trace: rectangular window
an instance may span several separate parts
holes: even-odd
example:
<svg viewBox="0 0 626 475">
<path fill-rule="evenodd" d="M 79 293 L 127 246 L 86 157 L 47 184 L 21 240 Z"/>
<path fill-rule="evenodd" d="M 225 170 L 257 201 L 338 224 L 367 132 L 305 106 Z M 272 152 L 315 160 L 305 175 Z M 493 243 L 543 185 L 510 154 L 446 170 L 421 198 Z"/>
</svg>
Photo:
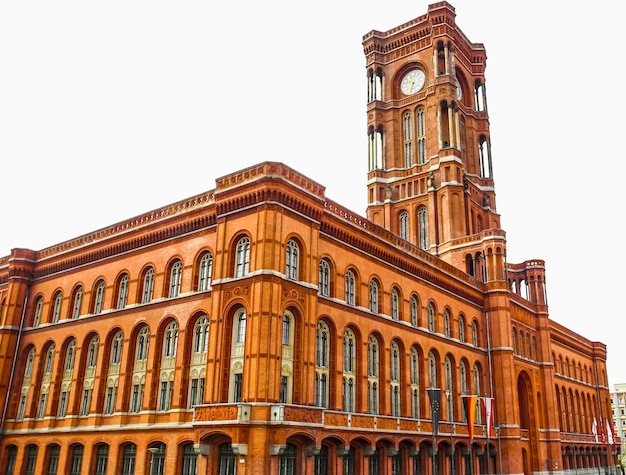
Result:
<svg viewBox="0 0 626 475">
<path fill-rule="evenodd" d="M 50 448 L 48 452 L 48 467 L 46 471 L 46 475 L 56 475 L 57 473 L 59 458 L 60 449 L 58 445 Z"/>
<path fill-rule="evenodd" d="M 105 408 L 104 413 L 107 414 L 113 414 L 113 413 L 115 409 L 116 389 L 118 388 L 112 387 L 108 387 L 107 390 L 105 402 Z"/>
<path fill-rule="evenodd" d="M 106 475 L 107 464 L 108 460 L 108 451 L 109 447 L 103 444 L 98 446 L 96 453 L 95 467 L 95 471 L 94 475 Z"/>
<path fill-rule="evenodd" d="M 286 403 L 287 401 L 288 376 L 281 376 L 280 397 L 280 402 L 282 403 Z"/>
<path fill-rule="evenodd" d="M 239 373 L 234 375 L 234 390 L 233 394 L 234 398 L 234 402 L 240 402 L 242 397 L 242 375 L 243 374 Z"/>
<path fill-rule="evenodd" d="M 205 378 L 196 378 L 191 380 L 190 391 L 189 406 L 190 408 L 196 405 L 202 404 L 204 398 L 204 394 Z"/>
<path fill-rule="evenodd" d="M 38 450 L 37 446 L 32 445 L 27 448 L 27 452 L 28 450 L 26 465 L 25 475 L 35 475 L 36 462 L 37 458 Z"/>
<path fill-rule="evenodd" d="M 159 405 L 159 410 L 164 411 L 171 409 L 173 389 L 173 382 L 163 381 L 162 380 L 160 388 Z"/>
<path fill-rule="evenodd" d="M 72 450 L 71 467 L 70 475 L 80 475 L 81 471 L 83 454 L 83 446 L 79 445 L 75 445 Z"/>
<path fill-rule="evenodd" d="M 193 444 L 187 444 L 183 449 L 183 458 L 182 475 L 197 475 L 197 459 L 198 457 L 193 448 Z"/>
<path fill-rule="evenodd" d="M 137 413 L 141 411 L 143 395 L 144 388 L 144 384 L 135 384 L 132 388 L 130 408 L 130 413 Z"/>
<path fill-rule="evenodd" d="M 38 409 L 37 414 L 37 418 L 42 419 L 45 415 L 46 406 L 47 398 L 47 394 L 41 394 L 40 397 Z"/>
<path fill-rule="evenodd" d="M 67 408 L 68 391 L 62 391 L 60 396 L 58 410 L 58 417 L 65 417 Z"/>
<path fill-rule="evenodd" d="M 90 389 L 85 389 L 83 392 L 83 396 L 81 401 L 81 405 L 80 414 L 82 416 L 88 415 L 90 412 L 91 396 L 92 390 Z"/>
<path fill-rule="evenodd" d="M 82 300 L 82 289 L 78 289 L 75 295 L 74 304 L 72 315 L 72 318 L 75 319 L 79 317 Z"/>
<path fill-rule="evenodd" d="M 17 417 L 18 420 L 23 420 L 25 413 L 26 404 L 27 400 L 27 396 L 26 395 L 22 395 L 20 399 L 20 400 Z"/>
<path fill-rule="evenodd" d="M 122 470 L 121 475 L 135 475 L 135 465 L 136 447 L 133 443 L 124 447 L 122 457 Z"/>
</svg>

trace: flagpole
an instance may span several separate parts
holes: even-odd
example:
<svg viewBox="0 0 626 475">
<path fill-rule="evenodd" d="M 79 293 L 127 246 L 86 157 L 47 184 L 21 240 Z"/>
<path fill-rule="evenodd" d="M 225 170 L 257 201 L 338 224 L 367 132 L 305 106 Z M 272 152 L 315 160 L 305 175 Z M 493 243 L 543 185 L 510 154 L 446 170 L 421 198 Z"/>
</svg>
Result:
<svg viewBox="0 0 626 475">
<path fill-rule="evenodd" d="M 453 421 L 450 421 L 450 432 L 451 452 L 451 475 L 455 475 L 455 451 L 453 437 Z"/>
<path fill-rule="evenodd" d="M 433 472 L 432 475 L 437 475 L 437 464 L 436 457 L 437 453 L 436 446 L 436 433 L 438 432 L 438 428 L 440 405 L 440 389 L 431 386 L 427 391 L 429 397 L 430 403 L 432 427 L 432 468 Z"/>
</svg>

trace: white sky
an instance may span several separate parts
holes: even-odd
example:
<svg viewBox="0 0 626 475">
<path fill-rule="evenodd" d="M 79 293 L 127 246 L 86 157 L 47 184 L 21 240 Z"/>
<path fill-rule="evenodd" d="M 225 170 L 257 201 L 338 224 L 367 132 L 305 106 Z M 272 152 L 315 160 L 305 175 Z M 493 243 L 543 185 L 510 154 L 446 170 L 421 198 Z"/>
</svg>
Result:
<svg viewBox="0 0 626 475">
<path fill-rule="evenodd" d="M 38 250 L 214 188 L 216 178 L 265 160 L 281 161 L 325 186 L 329 198 L 364 216 L 366 203 L 366 86 L 362 36 L 373 29 L 385 31 L 426 13 L 429 2 L 418 0 L 317 1 L 302 4 L 285 0 L 222 2 L 196 1 L 55 1 L 0 1 L 0 194 L 2 202 L 0 257 L 17 247 Z M 621 88 L 626 2 L 613 0 L 599 4 L 561 0 L 514 2 L 498 0 L 456 0 L 457 23 L 471 41 L 485 44 L 488 57 L 486 75 L 497 205 L 508 240 L 508 261 L 514 263 L 536 258 L 546 260 L 550 318 L 585 336 L 608 345 L 609 386 L 626 381 L 623 305 L 617 298 L 624 291 L 620 276 L 626 267 L 621 221 L 625 200 L 621 190 L 626 169 L 623 147 L 625 99 Z"/>
</svg>

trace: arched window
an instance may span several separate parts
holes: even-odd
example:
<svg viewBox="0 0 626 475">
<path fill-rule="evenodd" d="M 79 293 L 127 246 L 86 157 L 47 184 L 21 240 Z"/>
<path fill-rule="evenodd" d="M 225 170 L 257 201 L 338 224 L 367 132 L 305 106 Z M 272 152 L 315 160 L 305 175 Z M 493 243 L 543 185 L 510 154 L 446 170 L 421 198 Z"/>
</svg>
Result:
<svg viewBox="0 0 626 475">
<path fill-rule="evenodd" d="M 219 446 L 218 459 L 219 468 L 218 473 L 221 475 L 235 475 L 236 471 L 237 456 L 235 454 L 230 443 L 224 443 Z"/>
<path fill-rule="evenodd" d="M 148 303 L 152 300 L 153 296 L 154 282 L 154 268 L 148 268 L 145 272 L 143 281 L 142 298 L 142 303 Z"/>
<path fill-rule="evenodd" d="M 316 360 L 315 393 L 315 406 L 327 407 L 328 393 L 329 362 L 330 344 L 330 333 L 327 325 L 324 321 L 319 321 L 317 326 L 316 337 Z"/>
<path fill-rule="evenodd" d="M 108 462 L 109 454 L 109 445 L 105 443 L 102 443 L 97 445 L 95 453 L 95 468 L 94 475 L 106 475 L 107 466 Z"/>
<path fill-rule="evenodd" d="M 53 365 L 54 361 L 55 347 L 54 345 L 50 345 L 46 353 L 45 367 L 44 372 L 46 375 L 52 374 Z"/>
<path fill-rule="evenodd" d="M 195 451 L 193 443 L 188 443 L 183 446 L 182 453 L 182 475 L 195 475 L 197 472 L 197 462 L 198 456 Z"/>
<path fill-rule="evenodd" d="M 453 407 L 452 394 L 453 389 L 452 372 L 452 364 L 450 358 L 446 356 L 445 361 L 446 396 L 447 420 L 452 422 L 454 419 L 453 413 L 454 411 Z"/>
<path fill-rule="evenodd" d="M 482 394 L 480 378 L 480 373 L 479 369 L 477 365 L 474 365 L 473 370 L 473 378 L 474 390 L 474 394 Z"/>
<path fill-rule="evenodd" d="M 405 168 L 411 167 L 413 162 L 413 120 L 412 115 L 410 111 L 406 111 L 403 115 L 403 126 L 404 148 L 404 164 Z"/>
<path fill-rule="evenodd" d="M 138 334 L 136 346 L 136 361 L 143 361 L 147 360 L 148 356 L 149 344 L 149 329 L 147 325 L 144 325 L 141 329 Z"/>
<path fill-rule="evenodd" d="M 485 136 L 481 136 L 479 142 L 479 158 L 480 178 L 491 178 L 492 174 L 491 173 L 492 168 L 491 164 L 490 145 L 489 141 Z"/>
<path fill-rule="evenodd" d="M 236 316 L 236 325 L 237 330 L 236 337 L 236 343 L 244 343 L 246 335 L 246 315 L 245 310 L 241 309 Z"/>
<path fill-rule="evenodd" d="M 429 370 L 430 387 L 437 387 L 437 377 L 436 360 L 435 355 L 431 352 L 429 352 L 428 360 Z"/>
<path fill-rule="evenodd" d="M 383 134 L 382 130 L 376 130 L 373 128 L 371 128 L 368 134 L 368 171 L 378 170 L 382 168 L 383 162 L 382 158 L 384 154 L 383 149 Z"/>
<path fill-rule="evenodd" d="M 460 361 L 459 368 L 460 381 L 461 389 L 461 395 L 465 395 L 469 394 L 469 390 L 467 378 L 467 371 L 466 366 L 464 361 Z"/>
<path fill-rule="evenodd" d="M 171 298 L 177 297 L 180 293 L 181 284 L 182 278 L 182 261 L 177 261 L 172 264 L 170 271 L 169 288 L 169 292 L 168 297 Z"/>
<path fill-rule="evenodd" d="M 418 210 L 418 244 L 421 249 L 427 250 L 429 247 L 428 224 L 428 214 L 426 206 L 420 206 Z"/>
<path fill-rule="evenodd" d="M 394 287 L 391 292 L 391 316 L 393 320 L 399 320 L 399 293 L 398 288 Z"/>
<path fill-rule="evenodd" d="M 284 451 L 280 454 L 278 464 L 278 475 L 296 475 L 296 457 L 297 453 L 296 448 L 293 444 L 288 443 Z"/>
<path fill-rule="evenodd" d="M 367 86 L 368 96 L 368 103 L 378 100 L 382 100 L 382 88 L 383 76 L 380 68 L 376 70 L 370 69 L 368 72 L 368 76 L 367 78 L 368 82 Z M 321 473 L 316 471 L 315 473 Z"/>
<path fill-rule="evenodd" d="M 24 378 L 26 379 L 31 377 L 32 375 L 33 368 L 35 356 L 35 349 L 33 348 L 32 347 L 27 356 L 27 361 L 25 367 Z"/>
<path fill-rule="evenodd" d="M 209 338 L 209 319 L 207 315 L 202 315 L 195 321 L 193 332 L 193 339 L 191 360 L 188 375 L 188 408 L 192 408 L 196 405 L 203 403 L 206 383 L 206 366 Z"/>
<path fill-rule="evenodd" d="M 374 336 L 370 336 L 368 342 L 368 412 L 371 414 L 379 414 L 379 399 L 378 395 L 379 381 L 379 344 L 378 339 Z"/>
<path fill-rule="evenodd" d="M 417 144 L 418 164 L 425 164 L 427 159 L 426 154 L 426 137 L 425 116 L 424 107 L 420 106 L 416 112 L 417 140 Z"/>
<path fill-rule="evenodd" d="M 76 343 L 73 339 L 68 346 L 66 350 L 65 361 L 64 371 L 72 371 L 74 367 L 76 347 Z"/>
<path fill-rule="evenodd" d="M 343 356 L 344 364 L 344 372 L 355 373 L 356 348 L 356 342 L 354 334 L 351 329 L 346 329 L 344 336 Z"/>
<path fill-rule="evenodd" d="M 81 444 L 73 444 L 70 449 L 71 453 L 70 462 L 70 475 L 77 475 L 81 473 L 82 464 L 84 451 L 84 446 Z"/>
<path fill-rule="evenodd" d="M 178 326 L 176 322 L 172 320 L 167 326 L 164 333 L 163 338 L 163 357 L 171 357 L 176 356 L 177 352 L 178 336 Z"/>
<path fill-rule="evenodd" d="M 463 343 L 465 342 L 465 319 L 463 315 L 459 315 L 458 325 L 459 327 L 459 341 Z"/>
<path fill-rule="evenodd" d="M 296 241 L 292 239 L 290 239 L 287 244 L 286 249 L 286 268 L 285 273 L 287 278 L 293 280 L 298 280 L 299 264 L 299 247 Z"/>
<path fill-rule="evenodd" d="M 370 297 L 369 302 L 370 300 L 370 311 L 374 313 L 378 313 L 379 307 L 379 303 L 378 298 L 379 288 L 378 283 L 376 279 L 372 279 L 370 282 L 370 286 L 369 291 Z"/>
<path fill-rule="evenodd" d="M 210 286 L 212 275 L 212 266 L 213 262 L 212 253 L 206 252 L 201 257 L 198 269 L 198 291 L 200 292 L 208 290 Z"/>
<path fill-rule="evenodd" d="M 122 450 L 122 466 L 121 475 L 133 475 L 135 472 L 136 445 L 131 443 L 124 446 Z"/>
<path fill-rule="evenodd" d="M 479 343 L 478 336 L 478 330 L 477 323 L 478 322 L 474 321 L 472 323 L 472 344 L 476 347 L 478 347 Z"/>
<path fill-rule="evenodd" d="M 486 110 L 486 104 L 485 89 L 484 85 L 481 81 L 477 80 L 475 84 L 474 92 L 475 100 L 475 110 L 480 112 Z"/>
<path fill-rule="evenodd" d="M 435 310 L 434 306 L 432 302 L 431 301 L 428 305 L 428 329 L 431 333 L 435 331 Z"/>
<path fill-rule="evenodd" d="M 354 274 L 350 269 L 345 276 L 345 300 L 347 304 L 352 306 L 356 305 L 355 290 L 356 292 L 356 279 Z"/>
<path fill-rule="evenodd" d="M 450 338 L 451 335 L 450 330 L 450 311 L 447 309 L 445 309 L 444 314 L 444 333 L 446 337 Z"/>
<path fill-rule="evenodd" d="M 409 240 L 409 217 L 408 212 L 402 211 L 399 215 L 399 235 L 402 239 Z"/>
<path fill-rule="evenodd" d="M 123 333 L 119 330 L 115 335 L 112 341 L 111 346 L 111 352 L 110 365 L 119 365 L 121 362 L 122 355 L 123 337 Z"/>
<path fill-rule="evenodd" d="M 91 338 L 88 349 L 87 360 L 87 368 L 95 368 L 97 363 L 98 350 L 99 346 L 99 337 L 96 335 Z"/>
<path fill-rule="evenodd" d="M 395 341 L 391 343 L 390 356 L 390 377 L 391 415 L 397 417 L 401 415 L 400 410 L 400 360 L 399 347 Z"/>
<path fill-rule="evenodd" d="M 354 333 L 350 329 L 346 329 L 344 333 L 343 350 L 343 410 L 347 412 L 353 412 L 355 407 L 355 379 L 356 345 L 356 341 Z"/>
<path fill-rule="evenodd" d="M 419 301 L 417 296 L 412 294 L 411 299 L 411 325 L 415 327 L 418 325 L 419 319 Z"/>
<path fill-rule="evenodd" d="M 286 346 L 290 345 L 290 338 L 291 320 L 290 316 L 288 314 L 284 314 L 283 317 L 282 340 L 282 345 Z"/>
<path fill-rule="evenodd" d="M 168 411 L 172 409 L 172 405 L 174 401 L 174 391 L 176 359 L 178 343 L 178 325 L 176 321 L 172 320 L 167 325 L 164 330 L 162 337 L 162 352 L 160 365 L 159 384 L 159 390 L 157 406 L 159 411 Z"/>
<path fill-rule="evenodd" d="M 51 444 L 47 446 L 46 453 L 47 451 L 46 463 L 47 467 L 44 473 L 49 474 L 56 474 L 58 469 L 60 452 L 60 446 L 57 444 Z"/>
<path fill-rule="evenodd" d="M 319 290 L 319 294 L 325 297 L 330 297 L 330 263 L 325 259 L 321 259 L 319 266 L 319 284 L 318 282 Z"/>
<path fill-rule="evenodd" d="M 83 286 L 78 286 L 74 292 L 72 310 L 72 314 L 71 318 L 74 319 L 78 318 L 80 314 L 82 302 L 83 292 Z"/>
<path fill-rule="evenodd" d="M 201 316 L 196 322 L 194 326 L 194 335 L 193 352 L 197 354 L 198 353 L 206 353 L 208 349 L 209 333 L 209 321 L 207 316 Z"/>
<path fill-rule="evenodd" d="M 235 264 L 235 277 L 243 277 L 249 273 L 250 257 L 250 241 L 248 237 L 242 237 L 238 242 L 236 247 Z"/>
<path fill-rule="evenodd" d="M 166 453 L 166 445 L 163 443 L 159 443 L 150 448 L 154 449 L 150 454 L 150 475 L 165 475 Z"/>
<path fill-rule="evenodd" d="M 59 321 L 61 312 L 62 302 L 63 296 L 61 291 L 59 291 L 55 294 L 54 301 L 54 305 L 53 309 L 52 320 L 51 318 L 52 323 L 56 323 Z"/>
<path fill-rule="evenodd" d="M 38 296 L 35 307 L 35 311 L 33 321 L 33 327 L 37 327 L 39 326 L 41 322 L 41 318 L 43 307 L 43 298 Z"/>
<path fill-rule="evenodd" d="M 95 294 L 93 306 L 93 314 L 98 314 L 102 312 L 103 308 L 104 297 L 105 287 L 105 282 L 101 279 L 96 283 L 95 290 Z"/>
<path fill-rule="evenodd" d="M 416 348 L 412 347 L 410 351 L 411 390 L 411 413 L 413 418 L 419 418 L 420 411 L 419 410 L 419 357 Z"/>
<path fill-rule="evenodd" d="M 118 284 L 117 295 L 118 296 L 117 301 L 117 309 L 122 309 L 126 307 L 128 298 L 128 292 L 129 278 L 127 274 L 124 274 L 120 279 Z"/>
</svg>

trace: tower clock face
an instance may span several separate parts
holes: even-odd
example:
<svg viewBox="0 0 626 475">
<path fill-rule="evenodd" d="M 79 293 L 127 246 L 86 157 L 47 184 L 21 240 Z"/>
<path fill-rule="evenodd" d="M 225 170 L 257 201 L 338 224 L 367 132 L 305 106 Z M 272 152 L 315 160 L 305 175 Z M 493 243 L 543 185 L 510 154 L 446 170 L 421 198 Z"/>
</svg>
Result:
<svg viewBox="0 0 626 475">
<path fill-rule="evenodd" d="M 421 90 L 424 85 L 425 81 L 425 75 L 423 71 L 416 69 L 408 72 L 403 78 L 400 86 L 402 92 L 406 95 L 414 94 Z"/>
</svg>

